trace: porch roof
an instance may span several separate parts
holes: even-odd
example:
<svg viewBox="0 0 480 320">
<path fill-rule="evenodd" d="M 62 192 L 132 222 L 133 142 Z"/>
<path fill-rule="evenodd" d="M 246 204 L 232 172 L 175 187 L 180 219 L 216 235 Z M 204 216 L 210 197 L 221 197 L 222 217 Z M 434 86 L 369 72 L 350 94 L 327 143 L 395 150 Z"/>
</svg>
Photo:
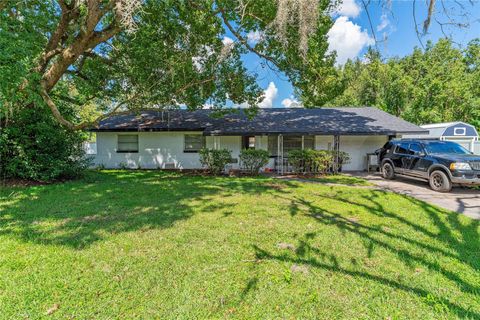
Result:
<svg viewBox="0 0 480 320">
<path fill-rule="evenodd" d="M 292 135 L 297 134 L 312 135 L 393 135 L 406 133 L 411 134 L 429 133 L 428 131 L 415 125 L 376 108 L 370 107 L 343 107 L 339 108 L 317 108 L 313 109 L 293 108 L 276 108 L 260 109 L 253 118 L 249 119 L 242 109 L 236 109 L 231 113 L 218 117 L 218 112 L 206 109 L 193 111 L 181 110 L 157 111 L 146 111 L 112 116 L 100 122 L 92 131 L 98 132 L 107 131 L 201 131 L 205 135 L 272 135 L 277 134 Z"/>
</svg>

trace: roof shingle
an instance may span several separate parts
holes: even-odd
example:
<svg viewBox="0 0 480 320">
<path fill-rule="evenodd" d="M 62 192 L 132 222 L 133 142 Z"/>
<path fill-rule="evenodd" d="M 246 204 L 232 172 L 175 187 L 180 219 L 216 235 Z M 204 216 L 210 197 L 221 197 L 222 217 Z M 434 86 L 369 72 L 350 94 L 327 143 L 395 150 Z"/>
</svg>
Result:
<svg viewBox="0 0 480 320">
<path fill-rule="evenodd" d="M 392 135 L 404 133 L 425 133 L 426 130 L 406 121 L 373 107 L 344 107 L 340 108 L 319 108 L 313 109 L 291 108 L 270 108 L 260 109 L 253 119 L 249 119 L 242 110 L 220 117 L 214 117 L 214 111 L 206 109 L 193 111 L 181 110 L 159 111 L 146 111 L 135 114 L 116 115 L 99 122 L 101 123 L 91 131 L 203 131 L 204 135 L 249 135 L 278 134 L 355 135 Z"/>
</svg>

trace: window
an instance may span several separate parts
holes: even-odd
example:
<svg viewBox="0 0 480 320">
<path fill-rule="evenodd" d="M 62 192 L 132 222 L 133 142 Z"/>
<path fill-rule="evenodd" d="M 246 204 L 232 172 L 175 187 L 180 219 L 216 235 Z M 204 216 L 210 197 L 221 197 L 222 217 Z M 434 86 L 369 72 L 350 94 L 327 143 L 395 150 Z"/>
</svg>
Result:
<svg viewBox="0 0 480 320">
<path fill-rule="evenodd" d="M 201 150 L 201 149 L 205 147 L 205 137 L 201 135 L 197 134 L 188 134 L 184 135 L 184 152 L 197 152 Z"/>
<path fill-rule="evenodd" d="M 454 134 L 455 136 L 459 135 L 464 136 L 466 133 L 466 128 L 454 128 Z"/>
<path fill-rule="evenodd" d="M 301 150 L 303 144 L 303 149 L 314 149 L 315 145 L 315 136 L 311 135 L 312 136 L 283 136 L 283 148 L 284 156 L 287 156 L 289 151 L 294 150 Z M 268 149 L 270 156 L 278 156 L 278 136 L 268 136 Z"/>
<path fill-rule="evenodd" d="M 269 154 L 272 158 L 273 155 L 273 157 L 278 155 L 278 136 L 268 136 L 268 148 Z"/>
<path fill-rule="evenodd" d="M 409 144 L 407 143 L 400 143 L 400 144 L 396 146 L 395 153 L 400 154 L 409 154 L 408 150 L 409 146 Z"/>
<path fill-rule="evenodd" d="M 410 144 L 410 149 L 409 147 L 410 153 L 411 154 L 419 154 L 423 153 L 423 149 L 420 144 L 415 143 L 411 143 L 413 144 Z"/>
<path fill-rule="evenodd" d="M 242 148 L 245 149 L 254 149 L 255 147 L 255 136 L 245 136 L 243 137 L 242 138 Z"/>
<path fill-rule="evenodd" d="M 304 136 L 304 149 L 314 149 L 314 144 L 315 144 L 314 140 L 315 136 Z"/>
<path fill-rule="evenodd" d="M 460 145 L 456 143 L 448 141 L 437 141 L 433 142 L 428 142 L 425 146 L 426 151 L 430 154 L 470 154 L 470 152 Z"/>
<path fill-rule="evenodd" d="M 138 135 L 118 135 L 117 138 L 117 152 L 119 153 L 138 152 Z"/>
<path fill-rule="evenodd" d="M 302 136 L 284 136 L 283 139 L 284 154 L 285 156 L 288 155 L 288 152 L 294 150 L 302 149 Z"/>
</svg>

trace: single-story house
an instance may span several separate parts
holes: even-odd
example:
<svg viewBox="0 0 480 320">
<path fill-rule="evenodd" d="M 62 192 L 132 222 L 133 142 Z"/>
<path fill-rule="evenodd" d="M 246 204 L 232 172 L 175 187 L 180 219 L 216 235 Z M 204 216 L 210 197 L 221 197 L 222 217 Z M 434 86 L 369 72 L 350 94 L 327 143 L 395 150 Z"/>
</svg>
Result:
<svg viewBox="0 0 480 320">
<path fill-rule="evenodd" d="M 268 150 L 271 157 L 268 168 L 283 173 L 285 169 L 285 159 L 290 150 L 308 148 L 346 151 L 350 156 L 351 162 L 343 166 L 344 171 L 365 169 L 367 154 L 383 146 L 386 141 L 393 138 L 399 138 L 406 134 L 425 134 L 426 130 L 373 107 L 344 107 L 342 108 L 320 108 L 314 109 L 292 108 L 278 108 L 260 109 L 253 118 L 249 118 L 244 111 L 240 109 L 220 117 L 215 117 L 216 111 L 206 109 L 194 111 L 182 110 L 148 111 L 112 116 L 102 121 L 90 131 L 96 132 L 96 153 L 93 157 L 94 164 L 108 168 L 128 167 L 133 168 L 194 169 L 201 168 L 198 151 L 203 147 L 214 148 L 225 148 L 232 151 L 233 163 L 231 168 L 238 168 L 238 157 L 243 148 L 255 148 Z"/>
<path fill-rule="evenodd" d="M 475 152 L 476 148 L 480 148 L 480 145 L 477 147 L 479 139 L 479 134 L 474 126 L 463 122 L 450 122 L 446 123 L 441 123 L 420 125 L 420 127 L 429 131 L 425 134 L 416 134 L 405 136 L 409 138 L 432 139 L 437 139 L 447 141 L 452 141 L 458 143 L 471 152 Z"/>
</svg>

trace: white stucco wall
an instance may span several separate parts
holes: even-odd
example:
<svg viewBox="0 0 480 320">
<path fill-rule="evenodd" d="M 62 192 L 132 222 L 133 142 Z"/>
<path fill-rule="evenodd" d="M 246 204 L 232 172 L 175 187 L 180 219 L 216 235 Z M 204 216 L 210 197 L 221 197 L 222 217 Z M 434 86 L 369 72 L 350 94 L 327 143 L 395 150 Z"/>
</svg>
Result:
<svg viewBox="0 0 480 320">
<path fill-rule="evenodd" d="M 184 153 L 184 134 L 202 134 L 198 132 L 138 132 L 133 133 L 99 132 L 97 136 L 97 153 L 94 157 L 94 165 L 104 165 L 107 168 L 118 168 L 123 164 L 130 168 L 147 168 L 152 169 L 161 168 L 196 169 L 201 167 L 198 153 Z M 340 136 L 340 150 L 350 153 L 351 162 L 343 167 L 343 171 L 362 170 L 366 169 L 366 154 L 382 147 L 387 140 L 387 136 Z M 206 140 L 206 146 L 210 148 L 225 148 L 232 151 L 232 157 L 238 159 L 241 149 L 241 136 L 222 136 L 216 137 L 208 136 Z M 117 138 L 118 134 L 139 134 L 139 153 L 117 153 Z M 315 136 L 315 149 L 333 149 L 333 136 Z M 255 144 L 258 149 L 268 150 L 268 136 L 256 136 Z M 271 158 L 267 167 L 274 169 L 274 160 Z M 239 167 L 238 163 L 230 165 L 231 169 Z"/>
<path fill-rule="evenodd" d="M 318 150 L 332 150 L 333 146 L 333 136 L 315 136 L 315 149 Z"/>
<path fill-rule="evenodd" d="M 161 168 L 196 169 L 201 167 L 198 153 L 184 153 L 184 134 L 202 134 L 198 132 L 142 132 L 128 133 L 106 132 L 99 132 L 97 135 L 97 153 L 94 157 L 94 165 L 103 165 L 107 168 L 119 168 L 122 164 L 130 168 L 137 168 L 139 167 L 148 169 Z M 232 151 L 232 157 L 238 159 L 241 149 L 241 137 L 237 136 L 232 136 L 212 137 L 206 137 L 206 147 L 213 148 L 215 144 L 219 148 L 225 148 Z M 139 147 L 138 153 L 117 153 L 117 136 L 123 134 L 138 134 L 139 138 Z M 233 169 L 239 166 L 237 164 L 232 164 Z"/>
<path fill-rule="evenodd" d="M 388 136 L 340 136 L 340 150 L 349 153 L 351 159 L 349 164 L 343 165 L 342 170 L 345 171 L 352 171 L 365 170 L 367 163 L 366 154 L 374 152 L 377 149 L 382 147 L 388 140 Z"/>
<path fill-rule="evenodd" d="M 130 168 L 163 168 L 170 165 L 180 169 L 182 168 L 187 169 L 201 167 L 199 159 L 198 153 L 184 153 L 184 134 L 200 134 L 197 132 L 138 132 L 139 140 L 139 149 L 138 153 L 117 153 L 117 136 L 123 133 L 109 132 L 97 132 L 97 153 L 94 159 L 95 165 L 103 165 L 108 168 L 118 168 L 122 163 L 126 165 Z"/>
</svg>

